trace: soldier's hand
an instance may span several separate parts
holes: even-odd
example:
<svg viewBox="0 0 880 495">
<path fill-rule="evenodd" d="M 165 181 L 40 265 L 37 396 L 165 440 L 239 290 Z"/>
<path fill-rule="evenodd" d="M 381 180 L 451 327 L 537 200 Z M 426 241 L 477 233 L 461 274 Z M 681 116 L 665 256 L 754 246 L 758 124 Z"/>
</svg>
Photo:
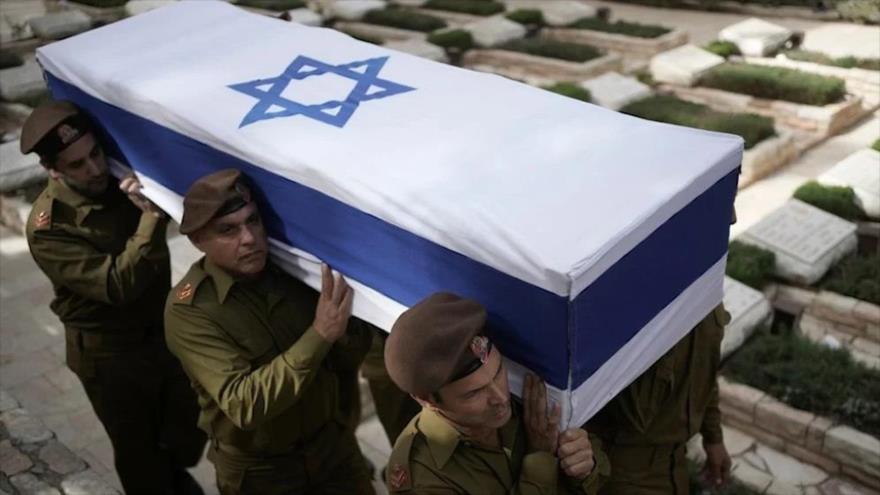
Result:
<svg viewBox="0 0 880 495">
<path fill-rule="evenodd" d="M 314 321 L 312 325 L 316 332 L 329 342 L 334 342 L 344 335 L 351 314 L 353 291 L 341 274 L 334 277 L 329 266 L 322 264 L 322 287 L 318 302 Z"/>
<path fill-rule="evenodd" d="M 136 176 L 132 174 L 127 176 L 120 181 L 119 187 L 128 197 L 131 202 L 144 212 L 147 212 L 159 217 L 164 216 L 164 212 L 151 201 L 144 196 L 141 192 L 142 186 Z"/>
<path fill-rule="evenodd" d="M 530 452 L 542 451 L 556 455 L 559 435 L 558 429 L 561 413 L 559 405 L 554 402 L 548 411 L 546 387 L 542 379 L 528 372 L 525 377 L 523 395 L 524 418 L 528 447 Z"/>
<path fill-rule="evenodd" d="M 704 444 L 704 449 L 706 453 L 706 461 L 703 470 L 703 479 L 708 486 L 712 488 L 718 488 L 728 484 L 732 462 L 724 444 L 722 443 L 715 443 L 713 444 Z"/>
<path fill-rule="evenodd" d="M 577 480 L 582 480 L 588 476 L 592 471 L 595 465 L 595 461 L 591 443 L 588 434 L 585 430 L 578 428 L 571 428 L 561 433 L 559 437 L 559 444 L 557 455 L 560 461 L 560 465 L 566 475 Z"/>
</svg>

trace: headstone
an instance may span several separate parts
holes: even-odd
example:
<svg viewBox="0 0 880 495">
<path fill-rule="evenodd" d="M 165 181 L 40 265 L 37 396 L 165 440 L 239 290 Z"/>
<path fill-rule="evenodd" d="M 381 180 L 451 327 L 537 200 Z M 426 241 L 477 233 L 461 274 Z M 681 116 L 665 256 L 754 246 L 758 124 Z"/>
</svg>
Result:
<svg viewBox="0 0 880 495">
<path fill-rule="evenodd" d="M 0 98 L 7 101 L 20 101 L 46 91 L 47 87 L 40 66 L 33 60 L 28 60 L 21 66 L 0 70 Z"/>
<path fill-rule="evenodd" d="M 829 185 L 847 186 L 852 187 L 865 212 L 872 218 L 880 218 L 880 152 L 872 149 L 862 149 L 850 155 L 826 172 L 818 177 L 818 182 Z"/>
<path fill-rule="evenodd" d="M 504 0 L 508 11 L 513 11 L 522 9 L 537 10 L 541 11 L 545 22 L 551 26 L 567 26 L 578 20 L 583 18 L 596 16 L 596 8 L 573 0 L 556 0 L 552 1 L 542 0 Z"/>
<path fill-rule="evenodd" d="M 856 225 L 796 199 L 790 199 L 787 203 L 773 212 L 741 234 L 738 239 L 744 242 L 762 247 L 776 253 L 776 274 L 784 279 L 800 284 L 809 285 L 818 281 L 834 263 L 855 250 L 857 245 Z"/>
<path fill-rule="evenodd" d="M 724 278 L 724 307 L 731 315 L 731 320 L 725 328 L 724 335 L 721 346 L 722 359 L 741 346 L 754 331 L 763 324 L 769 324 L 773 316 L 773 310 L 770 302 L 763 293 L 729 277 Z"/>
<path fill-rule="evenodd" d="M 386 7 L 386 2 L 383 0 L 338 0 L 329 5 L 329 16 L 335 18 L 344 20 L 355 21 L 362 19 L 369 10 L 382 9 Z"/>
<path fill-rule="evenodd" d="M 445 52 L 442 48 L 422 40 L 412 39 L 404 41 L 391 41 L 384 44 L 385 48 L 395 50 L 440 62 L 448 63 L 448 58 Z"/>
<path fill-rule="evenodd" d="M 293 22 L 308 26 L 319 27 L 323 25 L 323 17 L 318 13 L 307 8 L 289 10 L 288 13 L 291 22 Z"/>
<path fill-rule="evenodd" d="M 461 29 L 468 31 L 473 37 L 475 44 L 482 47 L 493 47 L 525 36 L 527 31 L 525 27 L 502 16 L 494 16 L 464 25 Z"/>
<path fill-rule="evenodd" d="M 40 165 L 38 157 L 33 153 L 24 156 L 20 151 L 20 143 L 17 139 L 9 142 L 0 144 L 0 192 L 5 193 L 20 189 L 45 179 L 46 173 L 44 167 Z"/>
<path fill-rule="evenodd" d="M 656 55 L 651 59 L 649 69 L 654 80 L 659 82 L 687 86 L 693 86 L 705 72 L 725 62 L 724 58 L 695 46 L 687 44 Z"/>
<path fill-rule="evenodd" d="M 776 53 L 792 35 L 792 31 L 784 27 L 756 18 L 752 18 L 724 28 L 719 34 L 719 40 L 734 43 L 744 55 L 760 57 Z"/>
<path fill-rule="evenodd" d="M 581 86 L 590 91 L 592 101 L 606 108 L 617 110 L 632 102 L 646 98 L 652 94 L 651 88 L 632 77 L 624 76 L 616 72 L 607 72 L 601 76 L 581 82 Z"/>
<path fill-rule="evenodd" d="M 59 12 L 52 13 L 36 18 L 30 19 L 29 23 L 31 28 L 36 36 L 42 39 L 49 40 L 55 40 L 65 38 L 82 32 L 90 29 L 92 22 L 91 18 L 86 14 L 78 10 L 66 10 Z"/>
<path fill-rule="evenodd" d="M 177 0 L 129 0 L 124 7 L 125 14 L 130 17 L 172 4 L 176 3 Z"/>
</svg>

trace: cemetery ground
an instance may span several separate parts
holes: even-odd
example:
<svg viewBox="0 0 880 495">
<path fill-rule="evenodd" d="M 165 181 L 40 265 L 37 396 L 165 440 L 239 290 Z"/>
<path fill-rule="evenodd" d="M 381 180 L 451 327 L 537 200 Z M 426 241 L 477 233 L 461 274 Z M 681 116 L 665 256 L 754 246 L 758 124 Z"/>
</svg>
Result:
<svg viewBox="0 0 880 495">
<path fill-rule="evenodd" d="M 718 2 L 731 12 L 655 8 L 628 1 L 534 0 L 232 0 L 254 11 L 314 26 L 327 25 L 365 41 L 442 62 L 498 74 L 567 96 L 647 119 L 736 134 L 746 139 L 723 301 L 733 318 L 725 333 L 720 391 L 726 443 L 734 461 L 734 482 L 723 494 L 880 494 L 880 109 L 880 27 L 836 20 L 837 11 L 816 12 L 796 5 L 770 9 L 751 3 Z M 36 47 L 176 0 L 6 0 L 0 3 L 0 220 L 0 494 L 112 494 L 121 490 L 113 470 L 110 444 L 79 383 L 64 363 L 64 330 L 48 308 L 52 288 L 30 257 L 21 224 L 46 176 L 33 157 L 18 154 L 18 130 L 31 108 L 47 95 L 34 55 Z M 363 387 L 364 417 L 357 434 L 363 451 L 380 472 L 391 449 L 373 412 L 367 387 Z M 171 234 L 173 280 L 179 279 L 198 254 L 185 238 Z M 193 472 L 209 493 L 215 493 L 212 465 L 204 459 Z M 702 459 L 699 437 L 688 448 L 695 467 Z M 701 491 L 694 468 L 694 493 Z"/>
</svg>

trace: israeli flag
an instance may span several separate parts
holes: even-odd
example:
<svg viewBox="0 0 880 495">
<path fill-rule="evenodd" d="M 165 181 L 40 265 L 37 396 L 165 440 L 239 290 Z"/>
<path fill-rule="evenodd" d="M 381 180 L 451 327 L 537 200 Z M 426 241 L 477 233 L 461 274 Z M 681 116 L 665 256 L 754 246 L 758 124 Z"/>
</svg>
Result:
<svg viewBox="0 0 880 495">
<path fill-rule="evenodd" d="M 435 291 L 452 291 L 485 304 L 496 342 L 509 361 L 513 391 L 519 391 L 524 370 L 530 369 L 547 380 L 568 424 L 581 424 L 668 350 L 721 301 L 729 225 L 744 141 L 739 137 L 639 120 L 493 75 L 464 70 L 358 41 L 330 29 L 310 28 L 250 13 L 222 2 L 191 1 L 174 4 L 40 48 L 37 53 L 55 97 L 72 100 L 92 113 L 105 129 L 112 152 L 138 172 L 150 197 L 179 221 L 183 195 L 195 179 L 228 166 L 242 169 L 255 184 L 277 262 L 312 286 L 319 287 L 319 259 L 343 273 L 356 287 L 355 314 L 387 330 L 402 310 Z"/>
</svg>

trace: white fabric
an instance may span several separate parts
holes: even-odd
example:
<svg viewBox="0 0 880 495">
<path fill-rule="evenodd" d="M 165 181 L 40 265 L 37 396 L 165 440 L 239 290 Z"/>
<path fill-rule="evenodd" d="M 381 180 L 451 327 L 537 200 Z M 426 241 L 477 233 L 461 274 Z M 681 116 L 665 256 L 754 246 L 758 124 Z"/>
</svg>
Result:
<svg viewBox="0 0 880 495">
<path fill-rule="evenodd" d="M 462 70 L 357 41 L 332 30 L 303 27 L 252 14 L 224 3 L 183 1 L 39 49 L 38 56 L 46 70 L 95 97 L 321 192 L 420 236 L 558 295 L 572 297 L 708 186 L 739 166 L 742 144 L 739 137 L 648 122 L 576 102 L 499 77 Z M 238 124 L 257 101 L 226 86 L 279 75 L 300 54 L 335 65 L 391 55 L 378 77 L 418 89 L 407 93 L 362 103 L 343 130 L 302 116 L 261 121 L 239 129 Z M 347 95 L 346 79 L 327 74 L 295 83 L 297 99 L 310 104 Z"/>
</svg>

